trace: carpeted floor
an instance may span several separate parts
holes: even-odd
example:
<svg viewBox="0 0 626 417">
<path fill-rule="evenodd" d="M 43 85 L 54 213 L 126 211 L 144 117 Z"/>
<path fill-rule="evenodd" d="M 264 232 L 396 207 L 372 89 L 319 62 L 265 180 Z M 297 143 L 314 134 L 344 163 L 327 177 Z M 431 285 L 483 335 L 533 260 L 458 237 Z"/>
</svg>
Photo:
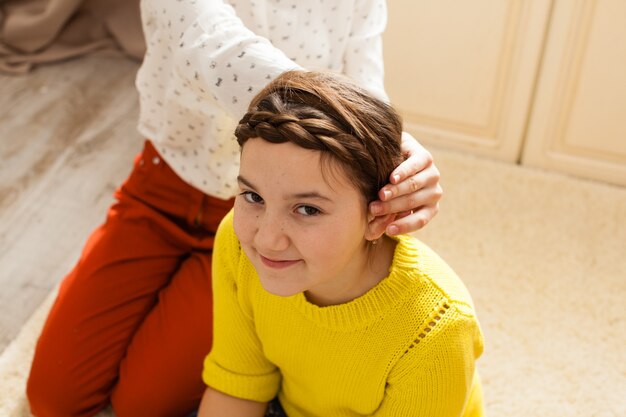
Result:
<svg viewBox="0 0 626 417">
<path fill-rule="evenodd" d="M 626 417 L 626 189 L 442 151 L 434 151 L 435 157 L 442 173 L 445 195 L 439 216 L 418 236 L 442 255 L 457 271 L 472 292 L 486 338 L 486 351 L 479 364 L 484 384 L 488 416 L 569 416 Z M 0 358 L 0 415 L 10 417 L 29 416 L 23 395 L 24 381 L 37 334 L 51 301 L 50 297 L 25 326 L 21 333 Z"/>
</svg>

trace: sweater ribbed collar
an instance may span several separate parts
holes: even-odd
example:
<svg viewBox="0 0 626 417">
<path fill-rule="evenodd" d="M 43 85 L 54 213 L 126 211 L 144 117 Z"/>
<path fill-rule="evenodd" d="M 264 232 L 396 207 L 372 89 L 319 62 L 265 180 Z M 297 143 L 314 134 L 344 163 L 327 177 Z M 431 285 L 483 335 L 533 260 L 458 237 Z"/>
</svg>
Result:
<svg viewBox="0 0 626 417">
<path fill-rule="evenodd" d="M 382 316 L 384 312 L 406 299 L 418 289 L 421 278 L 419 263 L 419 254 L 414 239 L 409 236 L 392 237 L 397 243 L 388 276 L 384 278 L 374 287 L 363 295 L 346 303 L 321 307 L 309 302 L 303 292 L 288 298 L 294 307 L 310 320 L 322 327 L 338 330 L 352 331 L 359 327 L 366 326 L 373 321 Z"/>
</svg>

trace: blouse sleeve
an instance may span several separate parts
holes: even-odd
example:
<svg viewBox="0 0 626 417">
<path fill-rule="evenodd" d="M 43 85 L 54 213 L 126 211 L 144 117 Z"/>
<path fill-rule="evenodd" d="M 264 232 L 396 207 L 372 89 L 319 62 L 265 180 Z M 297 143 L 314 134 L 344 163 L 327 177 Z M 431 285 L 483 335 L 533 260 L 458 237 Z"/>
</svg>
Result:
<svg viewBox="0 0 626 417">
<path fill-rule="evenodd" d="M 379 417 L 423 416 L 434 417 L 458 417 L 468 415 L 464 412 L 472 391 L 480 391 L 472 385 L 480 383 L 475 374 L 475 360 L 482 353 L 483 345 L 482 336 L 475 318 L 464 314 L 452 307 L 445 319 L 440 322 L 422 339 L 417 334 L 416 339 L 421 341 L 413 343 L 389 375 L 383 403 L 374 416 Z M 482 407 L 472 406 L 472 417 L 482 416 Z M 471 402 L 480 403 L 481 399 L 473 398 Z"/>
<path fill-rule="evenodd" d="M 353 79 L 359 84 L 381 99 L 388 101 L 384 86 L 384 66 L 382 48 L 382 35 L 387 23 L 387 9 L 385 0 L 357 0 L 355 6 L 352 28 L 346 47 L 344 58 L 344 73 Z"/>
<path fill-rule="evenodd" d="M 171 44 L 169 51 L 174 60 L 174 70 L 182 80 L 195 90 L 199 98 L 213 101 L 236 119 L 242 116 L 254 95 L 272 79 L 287 70 L 302 69 L 280 50 L 273 46 L 269 40 L 257 35 L 243 24 L 232 7 L 221 0 L 142 0 L 141 4 L 144 32 L 152 35 L 145 42 L 166 42 Z"/>
<path fill-rule="evenodd" d="M 238 398 L 262 402 L 268 402 L 278 394 L 280 380 L 280 373 L 276 366 L 267 360 L 263 354 L 261 343 L 256 334 L 249 304 L 239 292 L 239 261 L 244 256 L 234 232 L 231 212 L 222 222 L 217 232 L 213 254 L 212 278 L 213 282 L 214 314 L 214 334 L 212 350 L 206 358 L 204 364 L 203 379 L 206 384 L 219 391 Z"/>
</svg>

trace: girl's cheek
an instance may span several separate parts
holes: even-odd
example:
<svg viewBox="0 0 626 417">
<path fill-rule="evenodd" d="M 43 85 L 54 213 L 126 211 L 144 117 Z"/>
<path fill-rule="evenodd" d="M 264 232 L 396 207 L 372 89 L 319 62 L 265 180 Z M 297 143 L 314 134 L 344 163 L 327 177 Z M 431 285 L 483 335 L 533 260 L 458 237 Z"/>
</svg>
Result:
<svg viewBox="0 0 626 417">
<path fill-rule="evenodd" d="M 246 239 L 246 232 L 248 228 L 246 225 L 246 220 L 245 220 L 247 216 L 245 212 L 239 204 L 235 204 L 234 218 L 233 225 L 235 233 L 240 241 L 244 242 Z"/>
<path fill-rule="evenodd" d="M 245 209 L 238 212 L 235 212 L 234 229 L 237 236 L 242 243 L 246 243 L 250 242 L 253 238 L 255 232 L 256 226 L 256 220 L 259 216 L 257 214 Z"/>
</svg>

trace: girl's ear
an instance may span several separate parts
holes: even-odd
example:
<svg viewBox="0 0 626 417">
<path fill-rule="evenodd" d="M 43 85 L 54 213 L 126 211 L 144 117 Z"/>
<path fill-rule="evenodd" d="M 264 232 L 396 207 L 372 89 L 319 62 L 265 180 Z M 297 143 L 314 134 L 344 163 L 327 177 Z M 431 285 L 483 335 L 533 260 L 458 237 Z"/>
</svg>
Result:
<svg viewBox="0 0 626 417">
<path fill-rule="evenodd" d="M 389 214 L 382 216 L 375 216 L 369 215 L 367 229 L 365 235 L 365 239 L 369 241 L 374 241 L 380 238 L 384 233 L 388 225 L 395 220 L 396 216 L 395 214 Z"/>
</svg>

